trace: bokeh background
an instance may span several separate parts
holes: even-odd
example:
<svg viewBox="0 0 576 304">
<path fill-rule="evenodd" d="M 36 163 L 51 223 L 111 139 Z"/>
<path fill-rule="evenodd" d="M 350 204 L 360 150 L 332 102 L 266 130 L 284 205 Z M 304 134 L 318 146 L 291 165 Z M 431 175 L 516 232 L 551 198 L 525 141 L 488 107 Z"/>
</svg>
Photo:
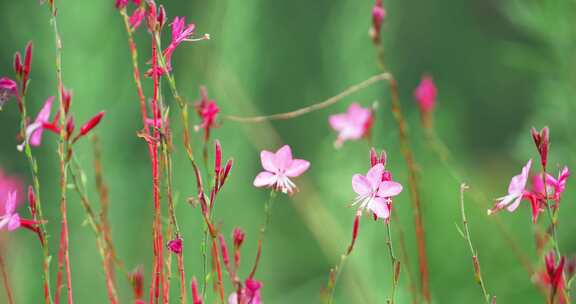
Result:
<svg viewBox="0 0 576 304">
<path fill-rule="evenodd" d="M 541 295 L 486 211 L 494 198 L 505 194 L 510 179 L 529 158 L 538 158 L 528 131 L 531 126 L 551 126 L 551 167 L 576 165 L 573 113 L 576 109 L 576 2 L 571 0 L 442 1 L 384 0 L 387 15 L 383 31 L 387 64 L 398 79 L 402 106 L 409 123 L 411 142 L 418 166 L 434 303 L 482 303 L 481 294 L 474 280 L 470 254 L 454 223 L 459 223 L 458 194 L 461 181 L 485 195 L 486 200 L 467 199 L 470 226 L 489 292 L 498 296 L 498 303 L 542 303 Z M 296 156 L 310 160 L 312 167 L 298 182 L 302 190 L 292 198 L 280 196 L 275 205 L 258 277 L 264 282 L 263 296 L 266 303 L 318 303 L 320 287 L 326 283 L 328 271 L 348 245 L 354 210 L 347 207 L 355 195 L 350 186 L 351 175 L 367 171 L 369 145 L 388 150 L 390 167 L 396 179 L 407 185 L 407 170 L 399 150 L 398 134 L 390 109 L 389 91 L 380 83 L 351 96 L 330 108 L 288 121 L 248 125 L 224 120 L 212 136 L 223 143 L 224 155 L 235 159 L 234 171 L 216 206 L 222 232 L 228 236 L 236 225 L 247 230 L 243 272 L 247 274 L 253 256 L 268 191 L 252 187 L 253 178 L 260 169 L 259 151 L 290 143 Z M 197 98 L 199 85 L 205 85 L 224 113 L 241 115 L 268 114 L 292 110 L 327 98 L 377 73 L 375 53 L 368 35 L 372 0 L 220 1 L 163 1 L 169 17 L 182 16 L 195 23 L 199 34 L 210 33 L 211 41 L 184 44 L 175 52 L 174 63 L 179 89 L 190 103 Z M 86 120 L 99 109 L 107 113 L 97 132 L 102 141 L 104 174 L 110 190 L 112 233 L 120 257 L 129 269 L 143 263 L 148 284 L 150 279 L 152 202 L 149 163 L 145 145 L 136 135 L 141 125 L 125 30 L 112 1 L 57 0 L 63 44 L 63 74 L 65 86 L 74 90 L 73 107 L 78 122 Z M 14 51 L 22 51 L 27 41 L 35 43 L 29 103 L 35 114 L 47 96 L 56 94 L 53 39 L 47 8 L 31 1 L 0 1 L 0 26 L 3 37 L 0 49 L 0 76 L 13 76 L 11 64 Z M 383 224 L 364 218 L 357 244 L 336 290 L 337 303 L 383 303 L 390 293 L 391 278 Z M 69 211 L 72 273 L 77 304 L 106 303 L 104 278 L 94 240 L 75 192 L 70 190 Z M 176 139 L 175 170 L 177 213 L 183 232 L 187 276 L 201 276 L 200 240 L 203 225 L 199 211 L 186 203 L 186 198 L 195 193 L 195 180 L 182 148 L 178 109 L 168 93 Z M 2 232 L 3 253 L 17 303 L 41 303 L 41 253 L 34 235 L 20 229 L 12 233 Z M 366 106 L 378 101 L 376 121 L 371 141 L 347 142 L 340 151 L 333 148 L 335 135 L 328 127 L 327 115 L 342 111 L 354 100 Z M 435 120 L 438 134 L 454 155 L 450 169 L 444 165 L 426 141 L 412 93 L 423 72 L 433 75 L 439 91 Z M 53 254 L 57 249 L 58 207 L 56 137 L 47 133 L 42 146 L 34 150 L 40 162 L 44 209 L 49 220 Z M 5 175 L 19 177 L 27 186 L 31 181 L 25 156 L 16 151 L 19 117 L 14 103 L 0 113 L 0 165 Z M 497 215 L 536 269 L 542 265 L 535 252 L 534 231 L 527 203 L 516 212 Z M 567 254 L 575 251 L 573 211 L 575 195 L 570 179 L 560 215 L 560 248 Z M 412 276 L 416 278 L 416 255 L 411 205 L 407 190 L 394 203 L 406 239 Z M 77 155 L 87 171 L 90 198 L 97 202 L 91 167 L 92 151 L 89 140 L 78 144 Z M 150 58 L 149 35 L 142 28 L 137 35 L 142 66 Z M 410 303 L 407 272 L 402 272 L 398 303 Z M 122 303 L 132 298 L 129 284 L 118 276 Z M 461 172 L 462 180 L 452 177 L 453 170 Z M 198 134 L 194 146 L 201 147 Z M 19 212 L 27 215 L 24 203 Z"/>
</svg>

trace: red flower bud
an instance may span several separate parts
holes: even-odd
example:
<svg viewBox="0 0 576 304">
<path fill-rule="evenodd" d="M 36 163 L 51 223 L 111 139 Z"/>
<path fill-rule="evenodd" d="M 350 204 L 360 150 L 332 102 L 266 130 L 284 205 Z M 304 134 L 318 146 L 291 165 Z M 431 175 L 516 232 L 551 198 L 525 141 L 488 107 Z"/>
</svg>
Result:
<svg viewBox="0 0 576 304">
<path fill-rule="evenodd" d="M 157 17 L 158 26 L 161 30 L 162 29 L 166 21 L 166 13 L 163 5 L 160 5 Z"/>
<path fill-rule="evenodd" d="M 73 117 L 70 117 L 67 122 L 66 127 L 66 135 L 68 139 L 72 134 L 75 128 L 75 125 Z"/>
<path fill-rule="evenodd" d="M 245 238 L 245 234 L 243 230 L 241 228 L 237 227 L 233 229 L 233 240 L 234 246 L 235 248 L 239 248 L 241 247 L 243 243 Z"/>
<path fill-rule="evenodd" d="M 546 169 L 548 153 L 549 145 L 549 128 L 545 127 L 539 132 L 534 128 L 531 129 L 531 134 L 538 151 L 540 155 L 541 163 L 541 165 Z"/>
<path fill-rule="evenodd" d="M 216 140 L 215 143 L 215 174 L 218 176 L 221 170 L 222 151 L 222 149 L 219 140 Z"/>
<path fill-rule="evenodd" d="M 194 278 L 193 276 L 191 285 L 192 293 L 193 304 L 202 304 L 203 302 L 201 297 L 199 296 L 197 282 L 195 276 Z"/>
<path fill-rule="evenodd" d="M 178 237 L 177 239 L 171 240 L 167 243 L 167 246 L 169 250 L 176 254 L 181 254 L 183 249 L 183 246 L 182 239 Z"/>
<path fill-rule="evenodd" d="M 22 75 L 23 82 L 22 83 L 23 88 L 22 91 L 25 92 L 26 90 L 28 80 L 31 69 L 32 55 L 32 51 L 33 47 L 32 42 L 28 42 L 28 44 L 26 45 L 24 61 L 24 65 Z"/>
<path fill-rule="evenodd" d="M 22 77 L 23 71 L 23 67 L 21 59 L 21 56 L 19 52 L 16 52 L 14 57 L 14 61 L 13 65 L 15 73 L 18 77 Z"/>
<path fill-rule="evenodd" d="M 90 119 L 90 120 L 83 125 L 82 125 L 80 129 L 80 133 L 78 134 L 74 140 L 74 142 L 77 141 L 80 137 L 84 136 L 88 133 L 95 127 L 99 124 L 101 120 L 105 113 L 104 111 L 101 111 Z"/>
<path fill-rule="evenodd" d="M 63 87 L 62 90 L 62 98 L 63 100 L 65 113 L 68 114 L 71 102 L 72 95 L 71 92 Z"/>
<path fill-rule="evenodd" d="M 33 217 L 35 218 L 36 216 L 36 200 L 34 190 L 32 186 L 29 186 L 28 189 L 28 198 L 30 211 Z"/>
<path fill-rule="evenodd" d="M 135 299 L 141 299 L 143 295 L 143 274 L 142 269 L 139 265 L 130 275 L 130 281 L 131 281 L 134 294 Z"/>
</svg>

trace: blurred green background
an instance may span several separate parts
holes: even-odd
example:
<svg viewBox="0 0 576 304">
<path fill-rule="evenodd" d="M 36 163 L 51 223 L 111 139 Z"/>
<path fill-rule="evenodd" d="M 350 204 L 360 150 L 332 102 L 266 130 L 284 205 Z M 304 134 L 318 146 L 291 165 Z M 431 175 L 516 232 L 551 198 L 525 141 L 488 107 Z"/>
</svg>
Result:
<svg viewBox="0 0 576 304">
<path fill-rule="evenodd" d="M 387 15 L 382 34 L 388 66 L 398 79 L 402 106 L 409 123 L 412 144 L 418 165 L 434 303 L 482 303 L 481 293 L 474 280 L 470 254 L 454 223 L 459 223 L 458 194 L 460 182 L 431 150 L 419 125 L 419 114 L 411 95 L 423 72 L 433 74 L 439 93 L 435 118 L 438 133 L 453 153 L 457 170 L 467 177 L 462 180 L 491 199 L 475 203 L 467 197 L 470 226 L 489 292 L 498 297 L 498 303 L 540 303 L 545 301 L 486 212 L 493 198 L 505 194 L 509 180 L 529 158 L 538 158 L 529 133 L 529 127 L 551 126 L 551 167 L 576 165 L 573 113 L 576 109 L 576 0 L 443 1 L 384 0 Z M 372 0 L 264 1 L 190 1 L 162 1 L 170 19 L 180 15 L 197 24 L 197 34 L 210 33 L 211 41 L 185 44 L 176 49 L 173 64 L 180 91 L 190 103 L 197 98 L 199 85 L 205 85 L 224 113 L 241 115 L 268 114 L 292 110 L 325 99 L 379 72 L 368 34 Z M 329 270 L 348 245 L 354 210 L 347 207 L 355 195 L 350 186 L 351 174 L 367 172 L 369 142 L 347 142 L 340 151 L 333 148 L 335 135 L 328 127 L 327 115 L 345 110 L 353 100 L 366 105 L 379 102 L 371 145 L 388 150 L 389 165 L 396 179 L 407 185 L 407 170 L 399 150 L 397 130 L 390 109 L 389 93 L 385 85 L 374 85 L 330 108 L 288 121 L 249 125 L 224 120 L 212 136 L 222 141 L 225 156 L 236 159 L 232 175 L 217 203 L 217 218 L 226 237 L 238 225 L 248 232 L 243 257 L 243 273 L 247 276 L 254 254 L 267 191 L 252 187 L 253 178 L 260 170 L 259 151 L 290 143 L 296 157 L 312 161 L 311 169 L 297 181 L 302 190 L 291 199 L 281 195 L 275 204 L 258 279 L 264 282 L 263 294 L 265 303 L 317 303 Z M 101 109 L 107 114 L 97 131 L 103 145 L 104 174 L 110 190 L 112 233 L 120 257 L 128 268 L 145 264 L 146 289 L 150 281 L 152 209 L 150 167 L 145 145 L 136 135 L 141 125 L 125 30 L 112 1 L 57 0 L 59 24 L 63 41 L 63 83 L 74 92 L 72 108 L 79 124 Z M 12 76 L 12 56 L 30 40 L 35 43 L 29 104 L 35 114 L 47 96 L 56 94 L 53 38 L 47 9 L 32 1 L 0 1 L 0 26 L 4 33 L 0 49 L 0 76 Z M 337 303 L 384 303 L 390 292 L 390 269 L 383 224 L 363 218 L 358 242 L 336 290 Z M 104 278 L 94 240 L 75 192 L 70 191 L 69 213 L 73 285 L 77 304 L 107 303 Z M 170 95 L 166 94 L 175 131 L 175 180 L 178 200 L 177 213 L 183 232 L 187 276 L 201 277 L 200 239 L 202 234 L 201 212 L 188 206 L 185 199 L 195 193 L 195 180 L 182 147 L 178 110 Z M 34 235 L 21 229 L 13 233 L 2 232 L 4 253 L 17 303 L 41 303 L 41 253 Z M 34 150 L 39 159 L 45 212 L 49 220 L 52 251 L 56 255 L 58 228 L 58 174 L 55 135 L 46 133 L 43 146 Z M 1 112 L 0 166 L 6 174 L 20 176 L 28 185 L 31 181 L 24 155 L 16 151 L 19 116 L 14 103 Z M 497 214 L 535 267 L 540 267 L 527 202 L 514 214 L 504 212 Z M 394 201 L 399 220 L 393 229 L 401 226 L 405 233 L 413 278 L 417 265 L 411 204 L 407 190 Z M 573 234 L 574 193 L 571 179 L 563 199 L 559 233 L 562 251 L 568 254 L 576 249 Z M 91 200 L 98 201 L 93 185 L 91 144 L 86 140 L 78 144 L 76 154 L 88 172 Z M 149 35 L 141 28 L 136 36 L 142 69 L 150 56 Z M 397 303 L 410 303 L 406 272 L 402 273 Z M 121 302 L 131 299 L 129 284 L 119 276 Z M 200 134 L 194 143 L 200 152 Z M 151 87 L 148 79 L 144 81 L 147 93 Z M 178 288 L 174 279 L 174 300 Z"/>
</svg>

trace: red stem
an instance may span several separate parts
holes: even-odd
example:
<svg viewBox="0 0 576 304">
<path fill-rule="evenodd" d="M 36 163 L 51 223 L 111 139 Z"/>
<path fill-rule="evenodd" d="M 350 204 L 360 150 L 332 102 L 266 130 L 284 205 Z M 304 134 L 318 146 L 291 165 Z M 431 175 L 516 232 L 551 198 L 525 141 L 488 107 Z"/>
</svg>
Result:
<svg viewBox="0 0 576 304">
<path fill-rule="evenodd" d="M 13 304 L 14 303 L 12 290 L 10 286 L 8 275 L 6 271 L 4 260 L 1 253 L 0 254 L 0 270 L 2 275 L 4 287 L 6 291 L 6 295 L 9 304 Z"/>
</svg>

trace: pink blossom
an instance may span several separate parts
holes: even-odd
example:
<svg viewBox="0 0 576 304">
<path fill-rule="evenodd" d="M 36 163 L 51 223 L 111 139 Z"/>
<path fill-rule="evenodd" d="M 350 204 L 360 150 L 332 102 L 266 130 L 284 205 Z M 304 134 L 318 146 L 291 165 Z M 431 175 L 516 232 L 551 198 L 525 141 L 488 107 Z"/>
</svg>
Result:
<svg viewBox="0 0 576 304">
<path fill-rule="evenodd" d="M 20 227 L 20 215 L 16 212 L 17 196 L 16 190 L 9 193 L 4 206 L 5 206 L 4 214 L 0 218 L 0 229 L 1 231 L 5 226 L 8 231 L 13 231 Z"/>
<path fill-rule="evenodd" d="M 177 239 L 170 240 L 167 245 L 168 249 L 171 251 L 176 254 L 181 254 L 183 249 L 183 245 L 182 240 L 181 238 L 175 238 Z"/>
<path fill-rule="evenodd" d="M 1 77 L 3 78 L 0 78 L 0 110 L 6 102 L 11 99 L 11 97 L 17 96 L 18 92 L 17 83 L 13 80 L 5 77 Z"/>
<path fill-rule="evenodd" d="M 384 166 L 382 163 L 378 163 L 371 168 L 365 176 L 359 174 L 355 174 L 352 179 L 352 186 L 354 190 L 358 195 L 353 205 L 359 204 L 359 211 L 366 209 L 372 212 L 376 218 L 388 219 L 390 215 L 392 199 L 391 198 L 400 194 L 403 188 L 401 184 L 391 180 L 390 173 L 386 171 Z"/>
<path fill-rule="evenodd" d="M 198 115 L 202 120 L 201 124 L 196 127 L 198 129 L 204 129 L 204 140 L 207 141 L 210 134 L 210 130 L 216 126 L 216 119 L 218 114 L 220 110 L 215 101 L 207 97 L 207 91 L 205 87 L 200 88 L 201 99 L 194 104 L 195 109 Z"/>
<path fill-rule="evenodd" d="M 508 195 L 498 198 L 496 204 L 493 208 L 488 210 L 489 215 L 506 207 L 509 212 L 513 212 L 519 205 L 523 197 L 530 195 L 530 192 L 526 190 L 526 185 L 528 177 L 532 162 L 531 158 L 523 168 L 521 174 L 515 176 L 511 179 L 508 190 Z"/>
<path fill-rule="evenodd" d="M 373 122 L 372 111 L 368 108 L 362 108 L 358 103 L 353 103 L 348 108 L 346 113 L 337 114 L 329 116 L 329 123 L 332 128 L 339 133 L 335 145 L 339 147 L 347 140 L 356 140 L 368 135 L 370 131 Z"/>
<path fill-rule="evenodd" d="M 547 173 L 546 180 L 546 184 L 553 190 L 552 199 L 556 201 L 557 202 L 559 202 L 562 193 L 565 191 L 567 178 L 571 175 L 567 166 L 566 166 L 558 173 L 558 178 L 554 178 L 554 177 L 548 174 Z"/>
<path fill-rule="evenodd" d="M 245 283 L 245 287 L 241 289 L 240 297 L 237 292 L 231 294 L 228 299 L 228 304 L 262 304 L 260 290 L 262 286 L 262 283 L 256 280 L 252 279 L 247 279 Z M 237 300 L 240 298 L 240 301 Z"/>
<path fill-rule="evenodd" d="M 145 10 L 143 7 L 139 7 L 133 12 L 129 19 L 129 22 L 132 27 L 132 29 L 133 31 L 137 29 L 139 27 L 143 20 L 145 16 Z"/>
<path fill-rule="evenodd" d="M 16 205 L 22 202 L 17 198 L 24 197 L 24 193 L 22 181 L 18 177 L 5 175 L 4 171 L 0 168 L 0 214 L 5 214 L 5 204 L 8 200 L 8 197 L 11 192 L 16 192 Z"/>
<path fill-rule="evenodd" d="M 45 124 L 49 124 L 49 120 L 52 104 L 55 97 L 51 96 L 45 102 L 42 108 L 38 114 L 33 124 L 28 125 L 26 129 L 26 137 L 25 141 L 17 147 L 19 151 L 23 151 L 26 140 L 32 146 L 38 146 L 41 144 L 44 127 Z"/>
<path fill-rule="evenodd" d="M 372 14 L 372 26 L 369 33 L 374 43 L 378 43 L 380 39 L 380 36 L 382 24 L 386 15 L 386 11 L 384 9 L 382 4 L 382 0 L 376 0 L 374 7 L 373 5 Z"/>
<path fill-rule="evenodd" d="M 168 47 L 164 50 L 164 54 L 166 62 L 166 66 L 168 70 L 171 70 L 171 58 L 174 51 L 182 42 L 187 40 L 191 37 L 194 32 L 195 26 L 194 24 L 190 24 L 186 25 L 185 17 L 175 17 L 171 25 L 172 29 L 172 38 L 171 42 Z"/>
<path fill-rule="evenodd" d="M 437 90 L 435 85 L 431 76 L 423 75 L 420 83 L 414 92 L 414 96 L 419 105 L 421 112 L 424 114 L 430 113 L 433 109 L 435 107 L 436 101 Z"/>
<path fill-rule="evenodd" d="M 290 146 L 285 145 L 276 152 L 264 151 L 261 152 L 261 162 L 265 171 L 263 171 L 256 176 L 253 184 L 257 187 L 272 187 L 276 190 L 280 190 L 284 193 L 292 194 L 295 189 L 297 189 L 295 184 L 290 179 L 298 176 L 305 172 L 309 168 L 310 164 L 308 161 L 300 159 L 293 159 Z"/>
</svg>

